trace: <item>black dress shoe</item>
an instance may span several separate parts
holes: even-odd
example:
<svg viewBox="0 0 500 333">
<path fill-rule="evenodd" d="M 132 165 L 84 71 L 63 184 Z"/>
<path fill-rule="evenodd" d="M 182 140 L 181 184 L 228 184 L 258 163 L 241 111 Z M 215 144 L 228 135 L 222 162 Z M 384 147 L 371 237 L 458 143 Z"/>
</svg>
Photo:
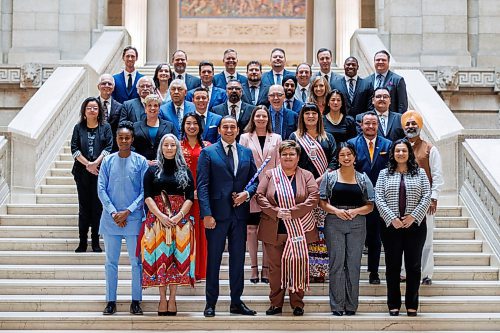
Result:
<svg viewBox="0 0 500 333">
<path fill-rule="evenodd" d="M 369 282 L 370 284 L 379 285 L 381 283 L 380 280 L 378 273 L 370 273 L 369 278 Z"/>
<path fill-rule="evenodd" d="M 249 315 L 251 316 L 256 315 L 256 311 L 250 309 L 242 302 L 239 304 L 231 304 L 230 307 L 230 313 L 232 314 Z"/>
<path fill-rule="evenodd" d="M 87 242 L 84 243 L 80 242 L 78 247 L 75 249 L 75 253 L 81 253 L 86 252 L 87 248 Z"/>
<path fill-rule="evenodd" d="M 345 315 L 348 316 L 354 316 L 356 313 L 356 311 L 345 311 Z"/>
<path fill-rule="evenodd" d="M 116 302 L 111 301 L 109 302 L 108 302 L 104 310 L 103 311 L 103 315 L 111 315 L 115 313 L 116 313 Z"/>
<path fill-rule="evenodd" d="M 204 316 L 207 317 L 214 317 L 215 315 L 215 307 L 216 306 L 207 304 L 204 311 Z"/>
<path fill-rule="evenodd" d="M 343 311 L 332 311 L 332 314 L 335 316 L 343 316 Z"/>
<path fill-rule="evenodd" d="M 138 301 L 132 301 L 131 305 L 130 306 L 130 313 L 134 315 L 143 315 L 143 311 L 140 305 L 140 302 Z"/>
<path fill-rule="evenodd" d="M 416 317 L 417 315 L 417 311 L 407 311 L 407 316 L 412 317 Z"/>
<path fill-rule="evenodd" d="M 399 310 L 389 310 L 389 315 L 392 316 L 399 316 Z"/>
<path fill-rule="evenodd" d="M 97 245 L 92 245 L 92 251 L 96 253 L 101 253 L 102 251 L 101 246 L 100 248 L 99 244 L 95 244 Z"/>
<path fill-rule="evenodd" d="M 282 307 L 270 306 L 268 310 L 266 310 L 266 315 L 274 315 L 281 314 L 282 312 Z"/>
<path fill-rule="evenodd" d="M 422 279 L 422 283 L 420 284 L 425 285 L 432 285 L 432 279 L 428 277 L 426 277 Z"/>
<path fill-rule="evenodd" d="M 293 311 L 293 315 L 296 316 L 301 316 L 305 313 L 304 312 L 303 308 L 299 307 L 295 307 Z"/>
</svg>

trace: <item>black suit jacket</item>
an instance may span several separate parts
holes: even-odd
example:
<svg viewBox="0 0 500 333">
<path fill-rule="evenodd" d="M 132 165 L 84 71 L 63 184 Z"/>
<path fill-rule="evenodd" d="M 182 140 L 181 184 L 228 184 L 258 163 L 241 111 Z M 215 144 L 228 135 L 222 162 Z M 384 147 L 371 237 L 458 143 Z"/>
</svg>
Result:
<svg viewBox="0 0 500 333">
<path fill-rule="evenodd" d="M 344 77 L 340 77 L 334 80 L 332 84 L 332 89 L 336 89 L 340 91 L 343 95 L 346 102 L 346 110 L 347 114 L 355 118 L 359 114 L 363 113 L 367 111 L 373 110 L 372 98 L 373 92 L 373 87 L 368 79 L 363 79 L 358 76 L 356 83 L 353 100 L 352 102 L 349 100 L 348 87 L 347 83 Z"/>
<path fill-rule="evenodd" d="M 110 124 L 113 137 L 113 143 L 112 152 L 114 152 L 118 151 L 118 148 L 116 140 L 116 133 L 120 119 L 121 113 L 123 106 L 124 105 L 120 103 L 111 97 L 110 99 L 111 103 L 111 106 L 109 115 L 107 121 Z M 98 97 L 99 101 L 102 103 L 101 99 L 102 98 Z M 103 107 L 104 109 L 104 104 Z"/>
<path fill-rule="evenodd" d="M 268 94 L 269 86 L 264 86 L 261 82 L 259 90 L 259 95 L 257 101 L 255 105 L 264 105 L 268 107 L 269 107 L 270 104 L 268 98 Z M 243 89 L 242 101 L 248 104 L 253 105 L 252 100 L 250 89 L 249 82 L 245 82 L 247 83 L 242 83 L 242 91 Z"/>
<path fill-rule="evenodd" d="M 289 109 L 283 107 L 281 111 L 283 117 L 282 130 L 280 134 L 282 138 L 282 140 L 288 140 L 291 134 L 297 130 L 298 118 L 298 113 L 295 112 Z M 273 126 L 273 132 L 274 130 L 274 124 Z M 269 110 L 272 112 L 274 111 Z"/>
<path fill-rule="evenodd" d="M 125 120 L 130 121 L 134 123 L 138 121 L 146 119 L 145 109 L 143 104 L 140 98 L 135 98 L 135 99 L 127 101 L 123 104 L 123 107 L 120 116 L 120 122 Z"/>
<path fill-rule="evenodd" d="M 239 117 L 237 120 L 238 124 L 239 131 L 239 135 L 237 137 L 237 141 L 239 141 L 240 134 L 244 133 L 244 129 L 250 120 L 251 116 L 254 106 L 246 103 L 242 102 Z M 212 112 L 217 114 L 223 117 L 230 114 L 228 106 L 228 102 L 221 104 L 212 108 Z"/>
<path fill-rule="evenodd" d="M 148 128 L 146 124 L 146 120 L 139 121 L 134 123 L 134 130 L 135 136 L 133 145 L 135 149 L 135 152 L 143 156 L 148 160 L 156 160 L 157 155 L 157 151 L 160 143 L 161 138 L 166 134 L 173 133 L 174 127 L 172 123 L 163 119 L 159 119 L 159 125 L 157 134 L 153 142 L 150 138 Z"/>
<path fill-rule="evenodd" d="M 387 74 L 383 83 L 383 86 L 389 90 L 391 99 L 390 110 L 392 112 L 396 112 L 402 114 L 408 110 L 408 102 L 407 98 L 406 85 L 403 77 L 400 76 L 389 70 Z M 373 90 L 375 86 L 376 72 L 366 78 L 370 83 Z"/>
</svg>

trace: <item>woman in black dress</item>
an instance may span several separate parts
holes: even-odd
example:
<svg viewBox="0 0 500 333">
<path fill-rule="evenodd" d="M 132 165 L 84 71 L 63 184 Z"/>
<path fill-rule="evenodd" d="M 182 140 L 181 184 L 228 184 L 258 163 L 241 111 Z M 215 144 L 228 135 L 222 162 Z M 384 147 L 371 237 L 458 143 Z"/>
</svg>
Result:
<svg viewBox="0 0 500 333">
<path fill-rule="evenodd" d="M 338 90 L 334 89 L 326 95 L 326 102 L 323 119 L 325 131 L 333 135 L 337 143 L 345 142 L 357 135 L 355 121 L 353 117 L 347 115 L 346 110 L 346 103 L 344 95 Z"/>
</svg>

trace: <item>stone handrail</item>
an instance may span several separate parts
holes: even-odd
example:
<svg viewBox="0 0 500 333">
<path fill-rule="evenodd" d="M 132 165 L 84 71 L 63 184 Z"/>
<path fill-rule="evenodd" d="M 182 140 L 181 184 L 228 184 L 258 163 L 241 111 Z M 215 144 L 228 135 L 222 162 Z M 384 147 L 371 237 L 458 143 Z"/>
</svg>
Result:
<svg viewBox="0 0 500 333">
<path fill-rule="evenodd" d="M 8 160 L 9 162 L 9 149 L 8 140 L 4 136 L 0 136 L 0 207 L 3 207 L 6 200 L 7 200 L 9 192 L 8 176 L 10 170 Z M 0 210 L 0 213 L 6 213 Z"/>
<path fill-rule="evenodd" d="M 500 181 L 500 158 L 498 154 L 493 154 L 500 146 L 500 139 L 465 139 L 462 152 L 463 173 L 461 175 L 461 187 L 460 194 L 462 199 L 472 216 L 481 218 L 482 223 L 477 224 L 490 245 L 493 252 L 500 258 Z"/>
<path fill-rule="evenodd" d="M 83 62 L 76 66 L 65 65 L 57 68 L 50 77 L 10 123 L 8 127 L 11 143 L 12 157 L 10 161 L 12 171 L 10 181 L 11 203 L 34 203 L 36 199 L 36 191 L 57 155 L 61 147 L 70 134 L 79 116 L 79 111 L 82 100 L 89 96 L 96 95 L 97 89 L 97 77 L 106 71 L 112 73 L 118 68 L 121 61 L 121 52 L 124 46 L 128 45 L 130 37 L 124 29 L 105 28 L 101 36 L 89 51 Z"/>
</svg>

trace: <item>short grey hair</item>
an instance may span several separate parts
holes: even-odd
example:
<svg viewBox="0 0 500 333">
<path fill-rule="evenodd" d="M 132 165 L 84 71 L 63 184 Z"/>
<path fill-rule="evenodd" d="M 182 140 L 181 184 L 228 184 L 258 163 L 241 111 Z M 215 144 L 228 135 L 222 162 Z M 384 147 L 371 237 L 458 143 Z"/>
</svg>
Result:
<svg viewBox="0 0 500 333">
<path fill-rule="evenodd" d="M 162 101 L 160 97 L 156 94 L 149 94 L 144 100 L 144 104 L 147 105 L 151 102 L 154 101 L 161 105 Z"/>
<path fill-rule="evenodd" d="M 101 75 L 100 76 L 98 80 L 98 84 L 99 84 L 105 79 L 110 79 L 112 82 L 114 87 L 115 83 L 115 81 L 113 76 L 112 75 L 108 73 L 105 73 Z"/>
<path fill-rule="evenodd" d="M 172 86 L 179 86 L 179 85 L 183 87 L 185 91 L 186 90 L 187 92 L 187 87 L 184 81 L 180 79 L 175 79 L 170 83 L 169 90 L 170 90 Z"/>
<path fill-rule="evenodd" d="M 153 91 L 156 87 L 154 82 L 153 79 L 147 76 L 143 76 L 139 78 L 137 82 L 137 91 L 139 94 L 139 87 L 142 81 L 148 81 L 152 86 Z"/>
</svg>

